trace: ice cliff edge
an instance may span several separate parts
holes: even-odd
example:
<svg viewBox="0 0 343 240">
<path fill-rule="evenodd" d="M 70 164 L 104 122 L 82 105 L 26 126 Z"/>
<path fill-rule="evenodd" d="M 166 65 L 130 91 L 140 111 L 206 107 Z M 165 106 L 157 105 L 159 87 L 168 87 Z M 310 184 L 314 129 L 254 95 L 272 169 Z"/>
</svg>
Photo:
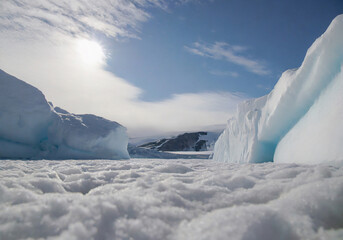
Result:
<svg viewBox="0 0 343 240">
<path fill-rule="evenodd" d="M 227 127 L 216 142 L 214 152 L 214 160 L 227 162 L 242 163 L 252 163 L 272 161 L 279 163 L 299 163 L 312 164 L 343 160 L 343 23 L 343 15 L 339 15 L 332 22 L 324 34 L 316 40 L 309 49 L 301 66 L 297 69 L 284 72 L 272 91 L 266 96 L 256 99 L 249 100 L 239 106 L 236 116 L 228 121 Z"/>
<path fill-rule="evenodd" d="M 78 115 L 56 110 L 46 100 L 41 91 L 34 87 L 0 70 L 0 159 L 95 159 L 99 158 L 114 159 L 125 159 L 129 158 L 127 150 L 128 139 L 125 128 L 119 124 L 91 114 Z"/>
</svg>

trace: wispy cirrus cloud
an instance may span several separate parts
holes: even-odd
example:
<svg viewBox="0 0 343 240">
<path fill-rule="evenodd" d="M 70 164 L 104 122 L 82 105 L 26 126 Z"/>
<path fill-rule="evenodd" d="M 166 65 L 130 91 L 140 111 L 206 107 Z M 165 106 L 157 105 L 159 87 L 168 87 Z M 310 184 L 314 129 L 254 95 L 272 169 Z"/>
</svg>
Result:
<svg viewBox="0 0 343 240">
<path fill-rule="evenodd" d="M 139 38 L 140 28 L 141 23 L 145 22 L 152 17 L 147 9 L 152 8 L 159 8 L 167 11 L 172 5 L 180 5 L 192 2 L 198 2 L 195 0 L 178 0 L 174 1 L 162 0 L 98 0 L 94 1 L 82 0 L 12 0 L 10 1 L 0 1 L 0 32 L 15 32 L 22 35 L 26 33 L 36 33 L 31 37 L 40 36 L 47 37 L 49 34 L 58 32 L 71 36 L 85 36 L 95 33 L 101 33 L 113 38 L 122 37 L 135 38 Z"/>
<path fill-rule="evenodd" d="M 191 53 L 197 55 L 211 58 L 219 60 L 224 60 L 237 65 L 244 67 L 248 71 L 258 75 L 268 75 L 270 72 L 262 61 L 244 56 L 241 54 L 247 50 L 247 47 L 236 45 L 231 45 L 225 42 L 217 42 L 210 44 L 196 42 L 190 47 L 185 45 L 185 49 Z"/>
<path fill-rule="evenodd" d="M 85 0 L 61 0 L 57 1 L 51 0 L 15 0 L 11 1 L 0 1 L 0 26 L 2 32 L 7 31 L 20 33 L 22 35 L 29 33 L 34 33 L 34 36 L 46 36 L 52 33 L 58 32 L 70 36 L 83 36 L 95 32 L 99 32 L 114 38 L 119 37 L 136 37 L 139 30 L 140 23 L 147 21 L 151 16 L 145 9 L 149 7 L 156 7 L 165 8 L 166 6 L 163 0 L 114 0 L 110 1 L 106 0 L 89 1 Z"/>
<path fill-rule="evenodd" d="M 233 77 L 235 78 L 239 76 L 239 74 L 237 72 L 229 71 L 212 70 L 211 70 L 209 73 L 213 75 L 219 76 L 222 77 Z"/>
</svg>

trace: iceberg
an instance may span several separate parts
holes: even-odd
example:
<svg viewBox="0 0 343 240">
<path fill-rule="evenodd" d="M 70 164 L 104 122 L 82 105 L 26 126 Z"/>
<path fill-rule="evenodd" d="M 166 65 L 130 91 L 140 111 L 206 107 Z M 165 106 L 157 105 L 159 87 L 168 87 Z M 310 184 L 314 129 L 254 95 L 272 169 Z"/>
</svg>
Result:
<svg viewBox="0 0 343 240">
<path fill-rule="evenodd" d="M 343 126 L 342 122 L 343 114 L 343 15 L 339 15 L 332 22 L 324 34 L 316 40 L 308 50 L 302 64 L 298 69 L 294 69 L 284 72 L 272 91 L 267 95 L 257 99 L 251 99 L 239 105 L 236 115 L 228 121 L 227 127 L 216 142 L 214 150 L 214 160 L 235 163 L 256 163 L 273 161 L 277 163 L 290 163 L 313 164 L 343 160 Z"/>
<path fill-rule="evenodd" d="M 90 114 L 72 114 L 62 109 L 53 106 L 47 102 L 43 93 L 36 88 L 0 70 L 0 158 L 3 159 L 75 159 L 125 159 L 129 158 L 127 149 L 128 141 L 128 137 L 125 128 L 118 123 Z"/>
</svg>

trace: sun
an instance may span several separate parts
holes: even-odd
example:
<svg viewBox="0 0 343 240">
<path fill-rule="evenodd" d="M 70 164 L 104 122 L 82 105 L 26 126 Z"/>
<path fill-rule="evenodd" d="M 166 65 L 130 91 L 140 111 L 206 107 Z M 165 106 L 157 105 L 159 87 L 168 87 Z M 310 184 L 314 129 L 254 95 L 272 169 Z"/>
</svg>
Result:
<svg viewBox="0 0 343 240">
<path fill-rule="evenodd" d="M 103 49 L 101 45 L 95 41 L 85 39 L 81 39 L 77 41 L 77 49 L 81 59 L 83 63 L 89 65 L 93 66 L 97 66 L 105 64 L 106 55 L 105 54 Z"/>
</svg>

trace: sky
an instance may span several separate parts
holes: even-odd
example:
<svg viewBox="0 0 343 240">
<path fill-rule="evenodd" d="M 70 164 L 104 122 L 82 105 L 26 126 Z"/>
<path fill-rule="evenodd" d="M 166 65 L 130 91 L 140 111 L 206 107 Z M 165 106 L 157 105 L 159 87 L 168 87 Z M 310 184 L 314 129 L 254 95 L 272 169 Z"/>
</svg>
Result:
<svg viewBox="0 0 343 240">
<path fill-rule="evenodd" d="M 235 113 L 237 104 L 249 98 L 259 97 L 269 93 L 284 70 L 300 66 L 308 48 L 326 29 L 334 17 L 343 13 L 343 0 L 259 0 L 174 0 L 99 0 L 95 1 L 77 0 L 1 0 L 0 5 L 0 68 L 40 89 L 53 104 L 75 113 L 93 113 L 118 122 L 127 127 L 130 136 L 145 136 L 169 132 L 194 131 L 223 127 L 228 119 Z"/>
</svg>

